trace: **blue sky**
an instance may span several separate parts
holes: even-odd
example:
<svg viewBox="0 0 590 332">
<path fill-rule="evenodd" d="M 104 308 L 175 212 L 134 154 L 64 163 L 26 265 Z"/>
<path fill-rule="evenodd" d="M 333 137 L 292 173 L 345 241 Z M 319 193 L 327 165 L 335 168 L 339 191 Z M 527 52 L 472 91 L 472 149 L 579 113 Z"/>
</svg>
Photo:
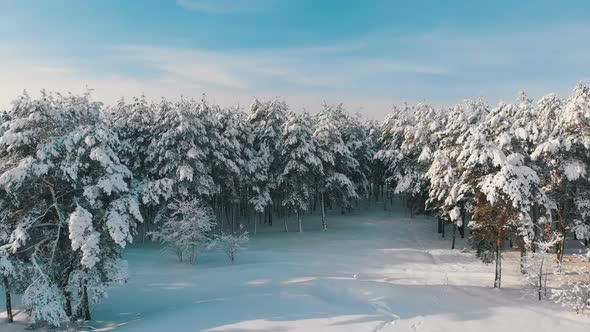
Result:
<svg viewBox="0 0 590 332">
<path fill-rule="evenodd" d="M 255 96 L 262 98 L 284 97 L 293 107 L 316 111 L 323 102 L 342 102 L 353 111 L 359 110 L 370 117 L 385 114 L 394 103 L 426 101 L 435 104 L 450 104 L 465 98 L 483 96 L 493 103 L 499 100 L 513 100 L 520 89 L 535 97 L 548 92 L 567 94 L 576 83 L 590 78 L 590 1 L 491 1 L 295 0 L 144 0 L 30 1 L 0 0 L 0 105 L 5 105 L 23 89 L 35 92 L 41 89 L 80 92 L 87 86 L 95 90 L 95 98 L 108 102 L 143 93 L 149 98 L 207 95 L 212 101 L 225 105 L 241 104 L 247 106 Z"/>
</svg>

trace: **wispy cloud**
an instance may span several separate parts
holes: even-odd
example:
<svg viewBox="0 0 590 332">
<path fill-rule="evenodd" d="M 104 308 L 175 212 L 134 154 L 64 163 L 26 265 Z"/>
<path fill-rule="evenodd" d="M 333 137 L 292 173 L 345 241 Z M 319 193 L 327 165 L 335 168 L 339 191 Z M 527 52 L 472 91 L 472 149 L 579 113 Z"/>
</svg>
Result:
<svg viewBox="0 0 590 332">
<path fill-rule="evenodd" d="M 95 99 L 112 105 L 122 97 L 128 98 L 144 95 L 150 100 L 157 101 L 163 97 L 175 100 L 181 96 L 199 98 L 204 93 L 211 102 L 224 106 L 232 106 L 239 105 L 246 108 L 255 98 L 267 99 L 278 98 L 286 100 L 293 110 L 305 109 L 312 112 L 320 110 L 323 103 L 344 103 L 347 108 L 354 112 L 359 111 L 365 113 L 368 118 L 379 118 L 388 111 L 397 100 L 387 97 L 378 97 L 366 95 L 360 92 L 348 95 L 327 92 L 320 89 L 305 92 L 294 90 L 287 92 L 253 85 L 248 82 L 245 87 L 237 87 L 231 88 L 217 84 L 210 84 L 211 78 L 204 80 L 195 80 L 192 75 L 203 76 L 202 72 L 198 74 L 188 71 L 178 75 L 175 70 L 169 70 L 150 78 L 136 78 L 131 75 L 116 74 L 114 73 L 90 74 L 85 70 L 72 67 L 52 67 L 51 62 L 37 58 L 17 59 L 11 58 L 0 63 L 0 70 L 3 74 L 0 80 L 0 110 L 8 107 L 9 103 L 25 89 L 32 95 L 37 96 L 42 89 L 48 89 L 49 91 L 81 93 L 90 88 Z M 269 72 L 268 75 L 283 75 L 283 72 Z M 216 72 L 212 77 L 219 77 Z M 162 68 L 169 68 L 165 64 Z"/>
<path fill-rule="evenodd" d="M 549 26 L 539 30 L 480 33 L 446 30 L 435 30 L 428 33 L 400 36 L 377 33 L 338 42 L 280 48 L 211 50 L 205 49 L 165 47 L 157 45 L 121 45 L 105 48 L 101 55 L 109 64 L 109 70 L 97 71 L 90 61 L 66 64 L 53 58 L 26 59 L 13 52 L 3 52 L 0 67 L 0 101 L 4 103 L 25 88 L 35 91 L 45 88 L 61 91 L 81 91 L 87 86 L 95 89 L 97 98 L 110 102 L 122 97 L 143 94 L 156 99 L 161 96 L 175 98 L 181 95 L 197 97 L 205 92 L 213 101 L 223 105 L 248 104 L 254 97 L 267 98 L 282 96 L 296 108 L 318 109 L 324 100 L 328 102 L 345 102 L 353 109 L 371 110 L 371 114 L 384 114 L 394 102 L 403 99 L 409 102 L 424 101 L 440 104 L 451 103 L 464 98 L 483 96 L 492 100 L 513 98 L 518 90 L 526 89 L 533 97 L 548 92 L 564 93 L 579 80 L 590 76 L 587 61 L 590 56 L 590 46 L 581 42 L 590 31 L 590 25 L 565 24 Z"/>
<path fill-rule="evenodd" d="M 177 0 L 177 5 L 188 10 L 213 14 L 245 13 L 259 12 L 263 12 L 273 8 L 276 4 L 276 0 Z"/>
<path fill-rule="evenodd" d="M 250 86 L 245 80 L 232 70 L 232 63 L 227 55 L 219 53 L 185 49 L 173 48 L 168 48 L 140 45 L 123 45 L 114 47 L 113 50 L 120 56 L 126 57 L 135 62 L 141 63 L 149 70 L 160 72 L 160 76 L 176 77 L 180 79 L 198 84 L 237 89 L 244 89 Z"/>
<path fill-rule="evenodd" d="M 391 73 L 423 74 L 434 75 L 447 75 L 451 73 L 450 65 L 438 65 L 422 64 L 405 60 L 397 60 L 390 58 L 381 57 L 379 58 L 371 58 L 366 61 L 364 69 L 372 72 Z"/>
<path fill-rule="evenodd" d="M 160 72 L 161 76 L 177 77 L 189 81 L 233 89 L 247 90 L 266 85 L 282 86 L 289 85 L 294 85 L 300 88 L 314 88 L 321 87 L 340 88 L 345 86 L 349 80 L 344 78 L 343 71 L 338 75 L 333 70 L 333 66 L 324 66 L 324 68 L 316 68 L 311 64 L 313 55 L 308 53 L 304 55 L 300 52 L 280 50 L 252 51 L 229 51 L 223 52 L 194 49 L 172 48 L 144 45 L 124 45 L 113 48 L 122 56 L 127 57 L 136 63 L 142 63 L 147 67 Z"/>
<path fill-rule="evenodd" d="M 419 75 L 449 75 L 451 66 L 417 62 L 410 59 L 365 55 L 361 57 L 355 56 L 342 56 L 365 50 L 362 41 L 353 41 L 349 43 L 328 44 L 317 47 L 309 46 L 298 48 L 255 50 L 237 50 L 215 51 L 199 49 L 171 48 L 146 45 L 128 45 L 118 46 L 113 49 L 120 55 L 128 58 L 135 63 L 140 63 L 151 70 L 157 71 L 161 75 L 207 85 L 232 89 L 251 90 L 264 87 L 271 87 L 278 91 L 289 88 L 293 91 L 317 89 L 341 90 L 344 95 L 348 90 L 357 88 L 363 79 L 373 75 L 373 79 L 381 79 L 383 75 L 394 74 Z"/>
</svg>

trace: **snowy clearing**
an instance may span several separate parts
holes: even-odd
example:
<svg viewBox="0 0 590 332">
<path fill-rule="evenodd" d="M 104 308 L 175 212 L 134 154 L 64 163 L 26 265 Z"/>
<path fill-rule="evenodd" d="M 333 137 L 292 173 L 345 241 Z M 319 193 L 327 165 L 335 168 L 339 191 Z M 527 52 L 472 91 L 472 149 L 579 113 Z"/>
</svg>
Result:
<svg viewBox="0 0 590 332">
<path fill-rule="evenodd" d="M 280 225 L 260 230 L 251 240 L 248 249 L 239 255 L 234 266 L 226 265 L 226 259 L 220 251 L 203 254 L 197 266 L 178 263 L 172 253 L 162 254 L 157 246 L 135 245 L 125 251 L 131 274 L 129 284 L 111 290 L 108 298 L 92 311 L 96 320 L 87 324 L 102 331 L 308 331 L 454 331 L 458 330 L 497 331 L 504 328 L 519 331 L 588 331 L 590 317 L 571 313 L 547 300 L 541 303 L 531 297 L 524 296 L 517 257 L 508 252 L 505 260 L 504 289 L 493 289 L 494 265 L 483 265 L 472 253 L 448 249 L 451 239 L 440 239 L 435 232 L 436 223 L 430 218 L 418 217 L 411 219 L 402 212 L 369 211 L 361 210 L 350 216 L 329 216 L 329 231 L 321 231 L 321 223 L 317 217 L 304 217 L 304 234 L 279 232 Z M 1 332 L 25 328 L 25 322 L 10 327 L 0 325 Z M 467 247 L 465 240 L 459 239 L 459 248 Z M 24 314 L 16 316 L 22 322 Z"/>
</svg>

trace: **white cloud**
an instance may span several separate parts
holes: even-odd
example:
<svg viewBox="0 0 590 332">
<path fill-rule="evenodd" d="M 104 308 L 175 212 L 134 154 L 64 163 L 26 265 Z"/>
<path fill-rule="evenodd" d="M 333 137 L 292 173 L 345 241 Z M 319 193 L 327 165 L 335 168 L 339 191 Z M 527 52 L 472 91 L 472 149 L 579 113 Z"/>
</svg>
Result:
<svg viewBox="0 0 590 332">
<path fill-rule="evenodd" d="M 211 85 L 221 87 L 244 89 L 248 87 L 248 83 L 233 72 L 228 64 L 230 64 L 229 60 L 226 55 L 211 52 L 195 51 L 181 49 L 153 47 L 147 46 L 119 46 L 114 48 L 115 52 L 133 61 L 142 63 L 150 69 L 161 71 L 165 75 L 174 76 L 187 81 L 197 84 Z"/>
<path fill-rule="evenodd" d="M 44 88 L 55 91 L 81 92 L 88 86 L 95 90 L 95 98 L 110 103 L 123 96 L 129 97 L 143 94 L 156 101 L 159 97 L 177 98 L 181 95 L 198 98 L 204 92 L 214 102 L 226 106 L 238 104 L 248 105 L 254 97 L 264 98 L 283 97 L 296 109 L 306 107 L 311 111 L 319 109 L 324 101 L 331 103 L 344 102 L 351 110 L 363 109 L 365 113 L 383 115 L 396 101 L 450 103 L 465 98 L 481 96 L 511 100 L 519 90 L 527 90 L 533 98 L 547 92 L 567 93 L 577 81 L 589 75 L 588 67 L 578 65 L 590 56 L 590 46 L 574 42 L 590 31 L 589 26 L 557 25 L 544 30 L 494 34 L 479 34 L 478 39 L 466 32 L 436 31 L 422 35 L 392 37 L 385 34 L 375 34 L 331 44 L 277 49 L 214 51 L 210 50 L 174 48 L 145 45 L 121 45 L 104 50 L 103 58 L 90 61 L 72 61 L 78 65 L 65 66 L 63 62 L 50 57 L 25 58 L 15 51 L 4 50 L 0 67 L 0 105 L 4 105 L 24 89 L 34 92 Z M 558 74 L 547 73 L 548 79 L 539 80 L 520 73 L 520 67 L 532 63 L 531 59 L 561 68 Z M 91 62 L 104 61 L 111 68 L 120 68 L 125 70 L 97 71 Z M 413 53 L 401 52 L 395 47 L 408 49 Z M 571 72 L 559 77 L 562 68 Z M 541 67 L 539 73 L 551 68 Z M 436 75 L 433 79 L 424 75 Z M 514 45 L 524 45 L 524 49 Z M 571 74 L 573 68 L 577 74 Z"/>
<path fill-rule="evenodd" d="M 409 60 L 369 56 L 341 59 L 342 54 L 359 50 L 361 42 L 351 42 L 324 46 L 251 51 L 245 50 L 228 50 L 224 52 L 193 49 L 171 48 L 143 45 L 126 45 L 115 47 L 114 51 L 136 63 L 140 63 L 166 74 L 197 83 L 235 89 L 255 89 L 260 86 L 271 85 L 277 90 L 288 85 L 292 89 L 315 89 L 346 90 L 355 89 L 358 84 L 358 78 L 373 75 L 377 76 L 389 73 L 430 74 L 444 75 L 449 74 L 449 66 L 423 64 Z"/>
<path fill-rule="evenodd" d="M 173 72 L 151 79 L 138 79 L 124 75 L 89 75 L 85 72 L 79 71 L 74 68 L 54 67 L 49 63 L 36 59 L 11 59 L 0 63 L 0 70 L 3 74 L 0 78 L 0 109 L 8 107 L 10 102 L 25 89 L 33 96 L 37 96 L 42 89 L 64 93 L 83 93 L 88 88 L 93 90 L 93 99 L 109 104 L 113 104 L 122 97 L 129 98 L 136 96 L 145 95 L 149 100 L 156 101 L 163 97 L 170 99 L 177 99 L 181 96 L 192 98 L 199 98 L 205 93 L 211 102 L 224 106 L 235 106 L 248 107 L 254 98 L 265 99 L 280 98 L 286 100 L 293 110 L 305 109 L 311 112 L 316 112 L 321 109 L 323 103 L 344 103 L 347 108 L 354 112 L 359 111 L 369 118 L 380 118 L 389 111 L 396 100 L 388 98 L 377 98 L 369 96 L 355 95 L 325 94 L 320 91 L 316 93 L 302 93 L 294 92 L 286 94 L 282 94 L 272 90 L 255 88 L 228 88 L 197 81 L 185 75 L 177 75 Z"/>
<path fill-rule="evenodd" d="M 319 68 L 310 69 L 312 60 L 309 55 L 281 50 L 253 51 L 231 51 L 221 52 L 202 50 L 174 48 L 140 45 L 125 45 L 114 48 L 115 52 L 137 63 L 141 63 L 163 73 L 196 82 L 222 87 L 236 89 L 253 89 L 266 83 L 270 84 L 278 79 L 277 85 L 293 84 L 298 86 L 311 88 L 324 87 L 336 88 L 346 86 L 348 80 L 343 77 L 344 73 L 337 69 L 338 75 L 334 75 L 330 65 Z"/>
</svg>

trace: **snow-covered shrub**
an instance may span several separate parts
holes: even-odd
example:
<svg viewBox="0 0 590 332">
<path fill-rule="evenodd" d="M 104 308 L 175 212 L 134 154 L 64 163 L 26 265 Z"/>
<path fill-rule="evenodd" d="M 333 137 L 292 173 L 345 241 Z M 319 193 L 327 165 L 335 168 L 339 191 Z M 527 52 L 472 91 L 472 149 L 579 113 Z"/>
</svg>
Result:
<svg viewBox="0 0 590 332">
<path fill-rule="evenodd" d="M 51 284 L 47 277 L 43 275 L 37 277 L 27 288 L 24 293 L 22 299 L 22 303 L 25 309 L 29 313 L 31 321 L 34 323 L 46 323 L 52 326 L 60 326 L 61 321 L 66 319 L 67 315 L 64 309 L 65 305 L 65 297 L 62 290 L 55 284 Z"/>
<path fill-rule="evenodd" d="M 230 263 L 234 264 L 236 253 L 244 249 L 249 240 L 248 232 L 243 232 L 239 234 L 223 234 L 215 236 L 213 240 L 209 245 L 209 249 L 218 248 L 222 250 L 226 255 Z M 240 231 L 243 227 L 243 225 L 240 225 Z"/>
<path fill-rule="evenodd" d="M 549 276 L 552 272 L 551 267 L 554 267 L 555 263 L 555 256 L 551 250 L 561 239 L 561 234 L 554 233 L 550 239 L 546 241 L 535 241 L 536 251 L 528 250 L 522 261 L 522 268 L 524 275 L 524 279 L 529 289 L 541 300 L 543 296 L 547 296 L 547 285 Z"/>
<path fill-rule="evenodd" d="M 198 199 L 193 198 L 186 201 L 175 201 L 168 204 L 169 216 L 159 230 L 152 232 L 151 235 L 155 240 L 161 242 L 166 248 L 174 251 L 181 262 L 185 259 L 192 264 L 196 264 L 198 256 L 201 250 L 206 248 L 210 240 L 209 235 L 214 226 L 214 216 L 211 209 L 204 207 Z"/>
<path fill-rule="evenodd" d="M 577 313 L 582 313 L 587 312 L 590 308 L 590 278 L 586 275 L 583 281 L 575 280 L 570 280 L 566 282 L 558 289 L 553 289 L 551 298 L 556 302 L 575 311 Z"/>
<path fill-rule="evenodd" d="M 575 311 L 577 313 L 583 313 L 590 310 L 590 269 L 586 266 L 582 267 L 576 267 L 571 272 L 560 274 L 560 276 L 563 282 L 560 288 L 552 290 L 551 298 L 556 302 Z M 578 256 L 579 259 L 586 263 L 590 262 L 590 250 L 587 250 L 586 254 Z"/>
</svg>

